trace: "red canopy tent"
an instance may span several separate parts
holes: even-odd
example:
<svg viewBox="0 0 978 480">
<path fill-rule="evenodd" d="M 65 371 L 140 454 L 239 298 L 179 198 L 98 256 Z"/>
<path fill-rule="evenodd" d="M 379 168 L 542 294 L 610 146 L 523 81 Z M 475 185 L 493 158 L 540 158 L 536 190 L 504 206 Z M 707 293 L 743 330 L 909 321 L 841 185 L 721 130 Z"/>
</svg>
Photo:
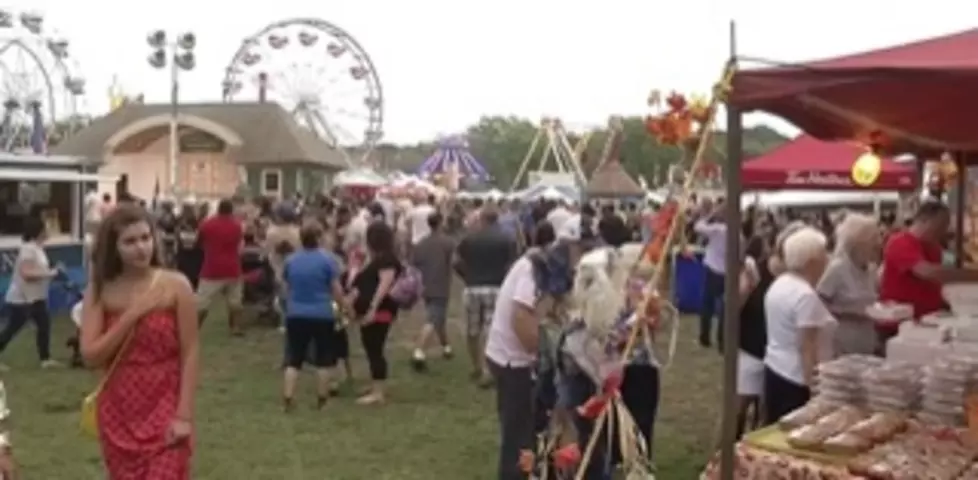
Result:
<svg viewBox="0 0 978 480">
<path fill-rule="evenodd" d="M 742 181 L 744 190 L 789 189 L 873 190 L 912 190 L 916 187 L 915 170 L 912 166 L 901 165 L 888 158 L 882 160 L 881 174 L 876 182 L 868 187 L 862 187 L 855 184 L 852 179 L 852 167 L 857 158 L 863 153 L 864 149 L 855 144 L 843 142 L 825 142 L 808 135 L 801 135 L 796 138 L 763 155 L 745 163 L 742 169 Z"/>
<path fill-rule="evenodd" d="M 877 131 L 891 140 L 893 151 L 933 150 L 940 151 L 978 151 L 978 135 L 974 132 L 978 121 L 978 98 L 975 87 L 978 77 L 978 28 L 960 33 L 869 52 L 798 65 L 740 71 L 735 74 L 729 103 L 742 111 L 761 110 L 784 118 L 811 135 L 825 140 L 848 139 L 866 139 Z"/>
</svg>

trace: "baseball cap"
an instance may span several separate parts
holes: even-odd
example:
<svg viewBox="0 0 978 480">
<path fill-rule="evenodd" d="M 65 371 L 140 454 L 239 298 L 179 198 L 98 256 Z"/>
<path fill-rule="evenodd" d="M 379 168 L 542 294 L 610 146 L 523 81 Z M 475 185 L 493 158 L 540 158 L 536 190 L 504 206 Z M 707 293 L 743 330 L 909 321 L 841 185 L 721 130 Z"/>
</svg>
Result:
<svg viewBox="0 0 978 480">
<path fill-rule="evenodd" d="M 576 242 L 581 240 L 581 217 L 578 213 L 566 219 L 556 233 L 557 240 L 562 240 Z"/>
</svg>

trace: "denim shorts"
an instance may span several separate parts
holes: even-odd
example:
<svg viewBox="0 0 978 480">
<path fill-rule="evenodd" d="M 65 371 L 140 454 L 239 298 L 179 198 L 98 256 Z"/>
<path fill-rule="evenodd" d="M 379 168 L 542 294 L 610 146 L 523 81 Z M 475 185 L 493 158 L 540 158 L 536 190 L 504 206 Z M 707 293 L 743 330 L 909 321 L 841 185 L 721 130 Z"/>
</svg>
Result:
<svg viewBox="0 0 978 480">
<path fill-rule="evenodd" d="M 426 313 L 426 319 L 428 323 L 437 329 L 441 329 L 445 327 L 447 320 L 448 299 L 444 298 L 426 298 L 424 301 L 424 305 Z"/>
</svg>

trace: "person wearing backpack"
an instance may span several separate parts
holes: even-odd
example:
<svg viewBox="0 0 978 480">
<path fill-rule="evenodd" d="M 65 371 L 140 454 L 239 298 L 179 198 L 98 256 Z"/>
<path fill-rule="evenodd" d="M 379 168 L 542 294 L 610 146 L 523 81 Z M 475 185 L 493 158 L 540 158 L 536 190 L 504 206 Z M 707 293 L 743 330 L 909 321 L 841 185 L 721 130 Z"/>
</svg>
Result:
<svg viewBox="0 0 978 480">
<path fill-rule="evenodd" d="M 394 232 L 385 222 L 374 221 L 367 227 L 365 237 L 368 256 L 367 261 L 352 279 L 352 289 L 351 294 L 354 313 L 360 324 L 360 335 L 362 344 L 367 357 L 372 380 L 371 387 L 356 402 L 361 405 L 372 405 L 385 403 L 386 397 L 385 383 L 388 376 L 388 364 L 385 354 L 385 348 L 391 326 L 401 305 L 391 297 L 390 293 L 396 279 L 404 269 L 395 253 Z"/>
</svg>

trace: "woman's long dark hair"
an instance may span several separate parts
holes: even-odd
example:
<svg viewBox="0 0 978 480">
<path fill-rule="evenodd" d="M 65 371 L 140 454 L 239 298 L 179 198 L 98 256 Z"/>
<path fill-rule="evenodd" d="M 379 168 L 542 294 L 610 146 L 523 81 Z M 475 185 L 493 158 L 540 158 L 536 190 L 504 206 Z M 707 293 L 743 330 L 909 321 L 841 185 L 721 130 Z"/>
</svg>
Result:
<svg viewBox="0 0 978 480">
<path fill-rule="evenodd" d="M 119 235 L 122 230 L 132 225 L 144 222 L 148 225 L 152 238 L 156 239 L 156 227 L 150 216 L 146 210 L 136 205 L 130 204 L 120 204 L 113 209 L 101 223 L 97 233 L 92 255 L 90 279 L 96 299 L 100 297 L 105 285 L 118 277 L 122 273 L 124 265 L 118 250 Z M 154 249 L 151 259 L 151 266 L 159 268 L 162 264 L 159 253 L 158 246 L 154 244 Z"/>
</svg>

